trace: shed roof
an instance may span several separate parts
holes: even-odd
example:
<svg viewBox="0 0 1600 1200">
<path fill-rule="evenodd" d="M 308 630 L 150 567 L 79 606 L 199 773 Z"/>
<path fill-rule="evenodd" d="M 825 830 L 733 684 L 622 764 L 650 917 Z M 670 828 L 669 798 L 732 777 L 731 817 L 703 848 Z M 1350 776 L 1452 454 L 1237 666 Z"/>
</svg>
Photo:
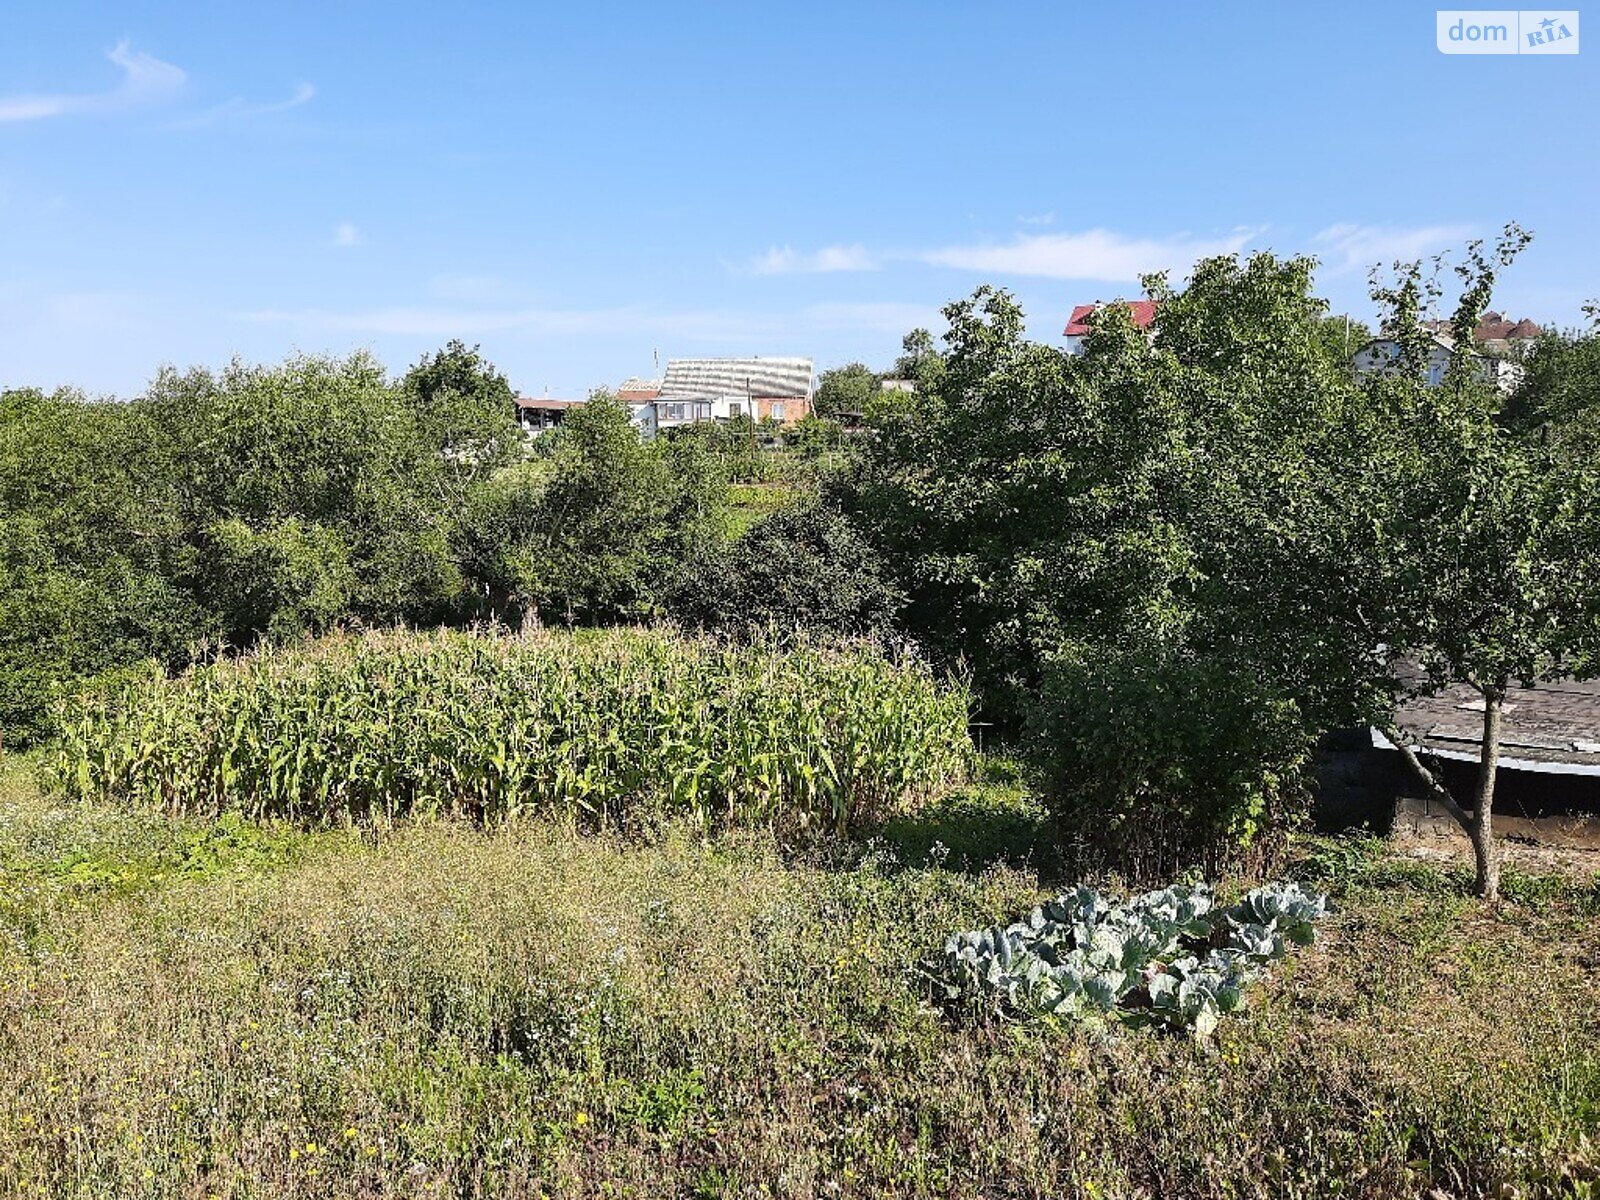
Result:
<svg viewBox="0 0 1600 1200">
<path fill-rule="evenodd" d="M 1527 769 L 1600 774 L 1600 681 L 1565 682 L 1510 689 L 1502 715 L 1501 763 Z M 1481 750 L 1483 699 L 1472 686 L 1461 684 L 1403 704 L 1397 715 L 1400 726 L 1426 749 L 1448 757 L 1478 757 Z"/>
</svg>

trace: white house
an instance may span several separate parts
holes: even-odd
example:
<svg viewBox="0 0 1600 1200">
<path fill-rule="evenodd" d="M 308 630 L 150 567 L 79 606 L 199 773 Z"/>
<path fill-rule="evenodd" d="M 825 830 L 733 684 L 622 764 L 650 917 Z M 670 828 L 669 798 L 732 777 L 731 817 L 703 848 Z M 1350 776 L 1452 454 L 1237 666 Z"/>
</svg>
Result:
<svg viewBox="0 0 1600 1200">
<path fill-rule="evenodd" d="M 1400 355 L 1400 345 L 1396 339 L 1385 337 L 1371 340 L 1353 356 L 1352 363 L 1357 376 L 1396 369 Z M 1508 360 L 1473 351 L 1473 372 L 1480 381 L 1493 384 L 1505 392 L 1511 392 L 1523 378 L 1524 368 Z M 1425 367 L 1427 387 L 1437 387 L 1442 383 L 1450 364 L 1455 343 L 1448 335 L 1436 333 L 1430 335 Z"/>
<path fill-rule="evenodd" d="M 1103 302 L 1097 301 L 1090 304 L 1081 304 L 1074 307 L 1063 332 L 1068 353 L 1075 356 L 1082 355 L 1085 341 L 1090 331 L 1090 318 L 1108 306 Z M 1118 301 L 1111 302 L 1128 307 L 1135 328 L 1145 331 L 1147 338 L 1154 338 L 1153 323 L 1157 314 L 1158 305 L 1154 300 Z"/>
<path fill-rule="evenodd" d="M 744 358 L 670 359 L 655 396 L 647 396 L 641 388 L 638 401 L 631 404 L 634 422 L 647 439 L 659 432 L 687 425 L 745 417 L 757 421 L 772 420 L 788 426 L 811 414 L 813 397 L 813 364 L 810 358 L 752 357 Z"/>
</svg>

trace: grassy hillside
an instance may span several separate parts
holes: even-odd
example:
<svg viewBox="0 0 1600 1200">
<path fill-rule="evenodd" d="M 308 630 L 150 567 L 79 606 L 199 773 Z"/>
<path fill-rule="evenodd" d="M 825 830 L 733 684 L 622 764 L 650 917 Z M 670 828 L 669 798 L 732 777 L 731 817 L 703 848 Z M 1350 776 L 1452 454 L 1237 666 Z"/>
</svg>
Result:
<svg viewBox="0 0 1600 1200">
<path fill-rule="evenodd" d="M 926 1004 L 915 966 L 949 931 L 1016 914 L 1042 893 L 1017 837 L 1033 818 L 1022 798 L 995 784 L 865 847 L 788 855 L 766 835 L 669 833 L 648 844 L 577 835 L 553 824 L 419 821 L 386 834 L 138 816 L 92 805 L 63 810 L 13 763 L 0 782 L 0 1196 L 1249 1196 L 1546 1194 L 1589 1187 L 1600 1095 L 1595 894 L 1559 881 L 1514 877 L 1515 899 L 1489 913 L 1465 896 L 1465 880 L 1355 844 L 1316 843 L 1301 864 L 1336 900 L 1319 945 L 1279 965 L 1210 1047 L 1146 1032 L 1103 1043 L 1085 1034 L 954 1021 Z M 971 870 L 990 826 L 1014 863 Z"/>
</svg>

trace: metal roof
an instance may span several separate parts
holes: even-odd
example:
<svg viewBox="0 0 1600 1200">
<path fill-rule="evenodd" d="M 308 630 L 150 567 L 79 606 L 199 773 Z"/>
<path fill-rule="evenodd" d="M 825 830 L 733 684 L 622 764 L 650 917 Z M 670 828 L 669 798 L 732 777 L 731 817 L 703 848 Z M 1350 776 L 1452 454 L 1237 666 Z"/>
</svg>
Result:
<svg viewBox="0 0 1600 1200">
<path fill-rule="evenodd" d="M 1600 774 L 1600 681 L 1564 681 L 1527 688 L 1510 688 L 1504 704 L 1501 735 L 1501 765 L 1530 770 L 1592 774 Z M 1443 757 L 1478 759 L 1481 750 L 1483 698 L 1467 685 L 1453 685 L 1433 695 L 1406 700 L 1396 715 L 1401 728 L 1424 748 Z"/>
<path fill-rule="evenodd" d="M 696 395 L 778 398 L 810 398 L 812 394 L 813 364 L 811 359 L 798 357 L 751 357 L 741 358 L 669 359 L 661 388 L 662 397 Z"/>
<path fill-rule="evenodd" d="M 635 376 L 624 380 L 617 386 L 616 393 L 619 397 L 626 399 L 639 398 L 652 398 L 660 392 L 662 381 L 656 377 L 648 379 Z"/>
</svg>

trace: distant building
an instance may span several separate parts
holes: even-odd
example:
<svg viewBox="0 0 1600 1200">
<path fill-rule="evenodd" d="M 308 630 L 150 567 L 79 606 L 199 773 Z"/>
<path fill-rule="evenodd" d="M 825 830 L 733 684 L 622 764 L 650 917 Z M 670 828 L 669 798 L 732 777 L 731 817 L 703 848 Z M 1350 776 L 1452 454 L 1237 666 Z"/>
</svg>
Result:
<svg viewBox="0 0 1600 1200">
<path fill-rule="evenodd" d="M 813 364 L 810 358 L 749 357 L 749 358 L 672 359 L 655 395 L 636 402 L 634 420 L 648 437 L 666 429 L 712 421 L 749 418 L 758 422 L 772 420 L 788 426 L 811 415 L 813 400 Z"/>
<path fill-rule="evenodd" d="M 554 428 L 561 424 L 570 410 L 580 405 L 585 401 L 541 398 L 518 397 L 516 401 L 517 419 L 525 433 L 536 435 Z"/>
<path fill-rule="evenodd" d="M 1504 353 L 1537 339 L 1542 333 L 1540 326 L 1525 317 L 1515 322 L 1492 310 L 1485 313 L 1474 329 L 1473 336 L 1475 343 L 1487 351 Z M 1451 333 L 1450 321 L 1437 320 L 1423 323 L 1425 328 L 1436 334 L 1447 336 Z"/>
<path fill-rule="evenodd" d="M 1353 356 L 1352 363 L 1356 377 L 1395 370 L 1400 356 L 1400 344 L 1395 338 L 1381 337 L 1370 341 Z M 1520 365 L 1499 357 L 1474 351 L 1472 355 L 1474 373 L 1480 381 L 1493 384 L 1504 392 L 1511 392 L 1523 378 L 1524 370 Z M 1438 387 L 1443 381 L 1450 364 L 1455 343 L 1447 334 L 1431 333 L 1424 369 L 1427 387 Z"/>
<path fill-rule="evenodd" d="M 1104 302 L 1097 301 L 1091 304 L 1076 305 L 1063 332 L 1069 354 L 1078 355 L 1082 353 L 1084 341 L 1090 331 L 1089 319 L 1108 305 Z M 1147 336 L 1153 338 L 1153 323 L 1157 313 L 1158 303 L 1152 300 L 1126 301 L 1118 300 L 1109 303 L 1124 305 L 1130 309 L 1135 327 L 1146 332 Z"/>
<path fill-rule="evenodd" d="M 650 402 L 661 394 L 662 379 L 648 379 L 637 377 L 630 377 L 618 385 L 615 394 L 618 399 L 630 405 Z"/>
</svg>

